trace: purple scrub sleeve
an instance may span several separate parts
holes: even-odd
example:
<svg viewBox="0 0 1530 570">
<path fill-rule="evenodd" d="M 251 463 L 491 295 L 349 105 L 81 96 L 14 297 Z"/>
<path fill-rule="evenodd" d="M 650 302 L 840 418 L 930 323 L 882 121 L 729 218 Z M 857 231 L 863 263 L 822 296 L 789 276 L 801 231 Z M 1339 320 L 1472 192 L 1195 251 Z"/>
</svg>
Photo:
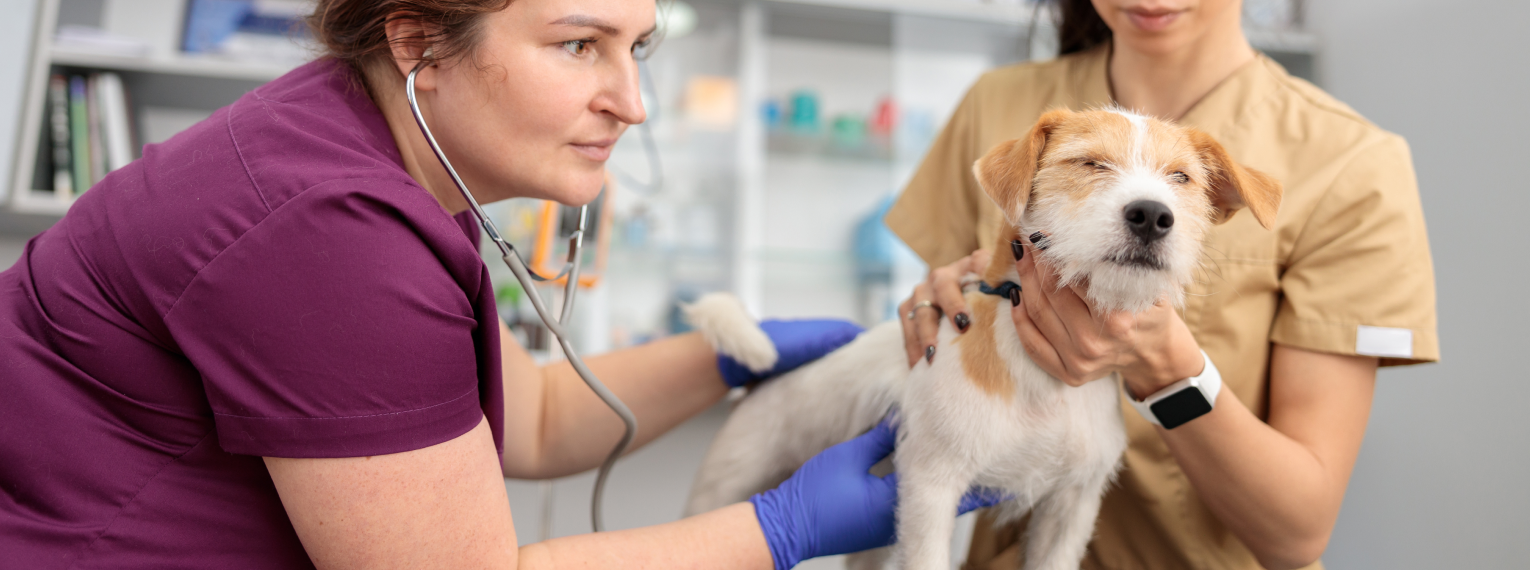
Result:
<svg viewBox="0 0 1530 570">
<path fill-rule="evenodd" d="M 477 325 L 471 300 L 444 270 L 430 271 L 414 262 L 436 259 L 424 241 L 412 232 L 385 231 L 398 223 L 399 213 L 389 203 L 373 198 L 375 194 L 416 195 L 420 189 L 393 183 L 349 180 L 324 183 L 288 201 L 201 270 L 166 317 L 167 327 L 202 375 L 222 448 L 231 453 L 284 457 L 337 457 L 385 454 L 426 447 L 468 432 L 483 416 L 477 391 L 473 334 Z M 444 214 L 438 227 L 416 231 L 463 234 Z"/>
<path fill-rule="evenodd" d="M 145 146 L 143 158 L 113 173 L 80 197 L 61 222 L 29 241 L 19 262 L 0 274 L 0 568 L 312 568 L 260 457 L 353 457 L 406 452 L 449 441 L 487 420 L 497 447 L 503 439 L 503 410 L 498 325 L 488 274 L 478 251 L 478 228 L 466 215 L 451 216 L 406 173 L 386 122 L 348 67 L 322 59 L 268 83 L 163 144 Z"/>
</svg>

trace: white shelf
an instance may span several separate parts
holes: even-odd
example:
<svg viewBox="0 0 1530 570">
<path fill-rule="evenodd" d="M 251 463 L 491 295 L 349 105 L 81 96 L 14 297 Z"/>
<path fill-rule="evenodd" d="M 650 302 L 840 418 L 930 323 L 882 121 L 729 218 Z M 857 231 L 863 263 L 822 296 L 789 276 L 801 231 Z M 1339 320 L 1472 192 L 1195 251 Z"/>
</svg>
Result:
<svg viewBox="0 0 1530 570">
<path fill-rule="evenodd" d="M 178 56 L 163 58 L 124 57 L 98 53 L 69 51 L 54 48 L 49 56 L 52 64 L 61 65 L 201 77 L 258 81 L 271 81 L 290 71 L 299 64 L 283 64 L 263 63 L 194 56 Z"/>
<path fill-rule="evenodd" d="M 1035 16 L 1035 7 L 1024 3 L 994 2 L 983 2 L 972 0 L 770 0 L 771 3 L 812 7 L 823 7 L 886 13 L 925 16 L 974 21 L 1005 25 L 1029 25 Z M 1307 31 L 1247 28 L 1244 33 L 1255 48 L 1270 52 L 1314 54 L 1318 49 L 1317 37 Z"/>
<path fill-rule="evenodd" d="M 10 210 L 14 213 L 53 216 L 63 216 L 73 203 L 74 199 L 59 199 L 49 192 L 33 191 L 25 192 L 12 201 Z"/>
<path fill-rule="evenodd" d="M 1018 3 L 981 2 L 974 0 L 770 0 L 774 3 L 818 7 L 825 7 L 909 15 L 926 16 L 1001 24 L 1029 24 L 1035 7 Z"/>
</svg>

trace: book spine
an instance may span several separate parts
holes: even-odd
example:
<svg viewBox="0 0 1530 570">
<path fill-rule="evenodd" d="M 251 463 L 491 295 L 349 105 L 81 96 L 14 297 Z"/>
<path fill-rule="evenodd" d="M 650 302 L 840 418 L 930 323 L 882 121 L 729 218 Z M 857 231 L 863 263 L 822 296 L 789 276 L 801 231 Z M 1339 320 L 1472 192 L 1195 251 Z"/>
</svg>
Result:
<svg viewBox="0 0 1530 570">
<path fill-rule="evenodd" d="M 98 79 L 100 74 L 92 73 L 87 78 L 87 114 L 89 131 L 91 182 L 92 187 L 104 178 L 107 172 L 107 159 L 103 137 L 103 126 L 100 89 Z"/>
<path fill-rule="evenodd" d="M 54 175 L 53 185 L 56 196 L 63 199 L 69 199 L 74 194 L 70 145 L 71 144 L 69 111 L 68 80 L 63 74 L 53 74 L 50 79 L 49 88 L 50 129 Z"/>
<path fill-rule="evenodd" d="M 119 75 L 112 72 L 102 72 L 99 76 L 99 105 L 102 111 L 102 122 L 101 126 L 106 153 L 108 172 L 124 167 L 134 159 L 131 138 L 131 126 L 128 115 L 125 89 Z"/>
<path fill-rule="evenodd" d="M 83 194 L 91 184 L 89 135 L 86 78 L 76 75 L 69 78 L 70 96 L 69 100 L 70 112 L 70 135 L 73 178 L 75 195 Z"/>
</svg>

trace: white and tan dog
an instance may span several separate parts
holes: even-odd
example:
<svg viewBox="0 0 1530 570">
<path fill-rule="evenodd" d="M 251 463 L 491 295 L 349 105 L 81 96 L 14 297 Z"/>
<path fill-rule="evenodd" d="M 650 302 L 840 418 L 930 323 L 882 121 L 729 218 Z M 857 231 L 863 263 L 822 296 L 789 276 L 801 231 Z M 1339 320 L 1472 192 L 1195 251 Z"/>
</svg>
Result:
<svg viewBox="0 0 1530 570">
<path fill-rule="evenodd" d="M 741 401 L 713 442 L 693 488 L 687 514 L 720 508 L 778 484 L 819 451 L 866 431 L 896 405 L 902 416 L 894 465 L 900 474 L 896 563 L 906 569 L 949 568 L 954 516 L 960 496 L 973 484 L 1006 490 L 1016 498 L 1000 507 L 1011 518 L 1031 512 L 1024 561 L 1030 569 L 1077 568 L 1091 535 L 1103 492 L 1113 477 L 1127 443 L 1115 381 L 1091 382 L 1075 389 L 1048 375 L 1025 355 L 1004 298 L 971 291 L 966 296 L 973 323 L 964 335 L 943 319 L 935 363 L 907 367 L 899 322 L 884 323 L 826 357 L 757 387 Z M 1120 110 L 1054 111 L 1045 114 L 1025 138 L 999 144 L 973 166 L 978 182 L 1006 216 L 1007 225 L 983 279 L 990 287 L 1017 280 L 1009 241 L 1040 232 L 1047 236 L 1045 250 L 1031 250 L 1058 271 L 1060 285 L 1088 283 L 1088 301 L 1099 311 L 1143 311 L 1161 300 L 1179 305 L 1200 259 L 1204 232 L 1246 206 L 1266 229 L 1273 223 L 1282 192 L 1276 180 L 1232 162 L 1221 145 L 1204 133 Z M 710 295 L 688 308 L 688 316 L 721 350 L 762 369 L 774 362 L 774 350 L 734 299 Z M 873 552 L 852 558 L 852 567 L 881 567 L 889 554 Z"/>
</svg>

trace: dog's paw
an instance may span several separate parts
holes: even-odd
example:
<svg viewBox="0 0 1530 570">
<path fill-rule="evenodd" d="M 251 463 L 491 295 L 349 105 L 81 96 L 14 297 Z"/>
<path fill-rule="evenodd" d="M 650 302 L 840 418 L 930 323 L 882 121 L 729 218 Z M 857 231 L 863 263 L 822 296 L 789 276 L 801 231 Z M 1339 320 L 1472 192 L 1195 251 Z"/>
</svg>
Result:
<svg viewBox="0 0 1530 570">
<path fill-rule="evenodd" d="M 774 367 L 779 357 L 777 350 L 771 340 L 748 313 L 737 298 L 728 293 L 711 293 L 703 296 L 694 303 L 681 306 L 688 323 L 702 333 L 719 354 L 729 356 L 756 374 L 765 373 Z"/>
</svg>

